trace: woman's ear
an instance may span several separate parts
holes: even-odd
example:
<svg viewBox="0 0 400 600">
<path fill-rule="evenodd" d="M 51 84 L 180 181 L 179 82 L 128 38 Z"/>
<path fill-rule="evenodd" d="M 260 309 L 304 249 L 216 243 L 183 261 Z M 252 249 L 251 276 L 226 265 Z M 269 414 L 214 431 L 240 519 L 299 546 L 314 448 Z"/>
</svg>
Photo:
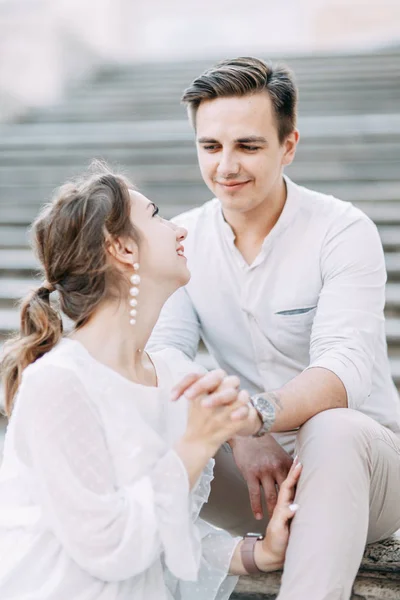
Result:
<svg viewBox="0 0 400 600">
<path fill-rule="evenodd" d="M 109 237 L 106 243 L 107 250 L 114 260 L 121 264 L 126 265 L 131 265 L 136 262 L 138 262 L 138 248 L 136 243 L 132 240 L 128 238 L 113 238 Z"/>
</svg>

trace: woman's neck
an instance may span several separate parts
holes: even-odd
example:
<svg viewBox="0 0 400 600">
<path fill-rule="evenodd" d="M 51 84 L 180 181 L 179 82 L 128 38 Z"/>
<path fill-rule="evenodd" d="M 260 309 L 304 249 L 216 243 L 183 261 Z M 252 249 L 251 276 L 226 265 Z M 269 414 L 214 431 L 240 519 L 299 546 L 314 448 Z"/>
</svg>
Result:
<svg viewBox="0 0 400 600">
<path fill-rule="evenodd" d="M 125 302 L 113 302 L 105 303 L 99 307 L 87 323 L 74 331 L 67 337 L 79 341 L 95 359 L 111 368 L 132 381 L 146 385 L 156 385 L 156 376 L 154 368 L 144 349 L 159 316 L 163 303 L 147 302 L 142 295 L 137 307 L 136 325 L 130 325 L 129 303 Z"/>
</svg>

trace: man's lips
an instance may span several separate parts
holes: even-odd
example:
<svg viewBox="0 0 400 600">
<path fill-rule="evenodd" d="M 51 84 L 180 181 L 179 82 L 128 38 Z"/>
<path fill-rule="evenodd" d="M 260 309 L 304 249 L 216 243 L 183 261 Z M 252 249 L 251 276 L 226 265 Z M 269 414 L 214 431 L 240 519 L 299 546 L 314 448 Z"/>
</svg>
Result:
<svg viewBox="0 0 400 600">
<path fill-rule="evenodd" d="M 249 183 L 249 180 L 245 181 L 241 181 L 229 182 L 223 182 L 217 181 L 217 184 L 227 188 L 237 188 L 246 184 Z"/>
</svg>

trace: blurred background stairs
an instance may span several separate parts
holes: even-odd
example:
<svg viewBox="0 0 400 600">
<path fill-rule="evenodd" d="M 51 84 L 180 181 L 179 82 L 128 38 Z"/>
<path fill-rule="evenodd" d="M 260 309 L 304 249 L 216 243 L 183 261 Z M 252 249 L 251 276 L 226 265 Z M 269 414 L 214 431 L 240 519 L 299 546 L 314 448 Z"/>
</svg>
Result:
<svg viewBox="0 0 400 600">
<path fill-rule="evenodd" d="M 142 192 L 159 205 L 163 216 L 170 217 L 210 199 L 211 194 L 202 181 L 197 164 L 193 135 L 180 100 L 183 89 L 212 62 L 191 61 L 170 63 L 155 63 L 99 69 L 94 77 L 72 90 L 61 104 L 47 109 L 31 111 L 22 121 L 0 125 L 0 345 L 19 324 L 17 301 L 37 280 L 37 263 L 29 248 L 28 227 L 41 205 L 51 197 L 52 190 L 69 177 L 80 173 L 94 157 L 106 160 L 114 167 L 121 166 Z M 387 319 L 387 337 L 393 377 L 400 387 L 400 48 L 374 53 L 288 57 L 282 60 L 294 70 L 300 91 L 299 122 L 301 140 L 295 163 L 286 171 L 295 182 L 352 202 L 366 212 L 377 223 L 384 246 L 388 272 L 386 315 Z"/>
</svg>

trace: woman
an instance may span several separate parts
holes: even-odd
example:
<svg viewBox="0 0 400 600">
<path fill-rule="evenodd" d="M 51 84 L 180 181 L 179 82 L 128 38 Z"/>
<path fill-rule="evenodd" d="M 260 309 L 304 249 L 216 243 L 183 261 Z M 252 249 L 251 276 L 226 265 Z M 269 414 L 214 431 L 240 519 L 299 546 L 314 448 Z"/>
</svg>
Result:
<svg viewBox="0 0 400 600">
<path fill-rule="evenodd" d="M 218 370 L 204 375 L 209 396 L 171 402 L 172 388 L 196 367 L 171 350 L 149 355 L 143 350 L 165 301 L 177 288 L 186 284 L 190 277 L 182 247 L 186 231 L 161 218 L 155 205 L 138 193 L 126 179 L 100 168 L 90 176 L 61 188 L 51 204 L 45 207 L 33 226 L 35 245 L 47 281 L 22 302 L 20 335 L 6 345 L 2 366 L 7 411 L 10 416 L 0 477 L 0 597 L 4 600 L 101 600 L 228 599 L 239 575 L 247 572 L 243 563 L 243 541 L 207 524 L 198 518 L 203 503 L 207 501 L 212 477 L 212 458 L 221 444 L 235 435 L 251 435 L 260 428 L 260 420 L 245 391 L 238 392 L 239 380 Z M 265 538 L 255 543 L 253 559 L 260 570 L 267 571 L 281 567 L 288 539 L 288 525 L 296 506 L 289 507 L 301 465 L 290 472 Z M 62 311 L 75 324 L 71 332 L 63 337 L 62 321 L 48 299 L 57 290 Z M 225 405 L 212 408 L 203 401 L 217 396 Z"/>
</svg>

